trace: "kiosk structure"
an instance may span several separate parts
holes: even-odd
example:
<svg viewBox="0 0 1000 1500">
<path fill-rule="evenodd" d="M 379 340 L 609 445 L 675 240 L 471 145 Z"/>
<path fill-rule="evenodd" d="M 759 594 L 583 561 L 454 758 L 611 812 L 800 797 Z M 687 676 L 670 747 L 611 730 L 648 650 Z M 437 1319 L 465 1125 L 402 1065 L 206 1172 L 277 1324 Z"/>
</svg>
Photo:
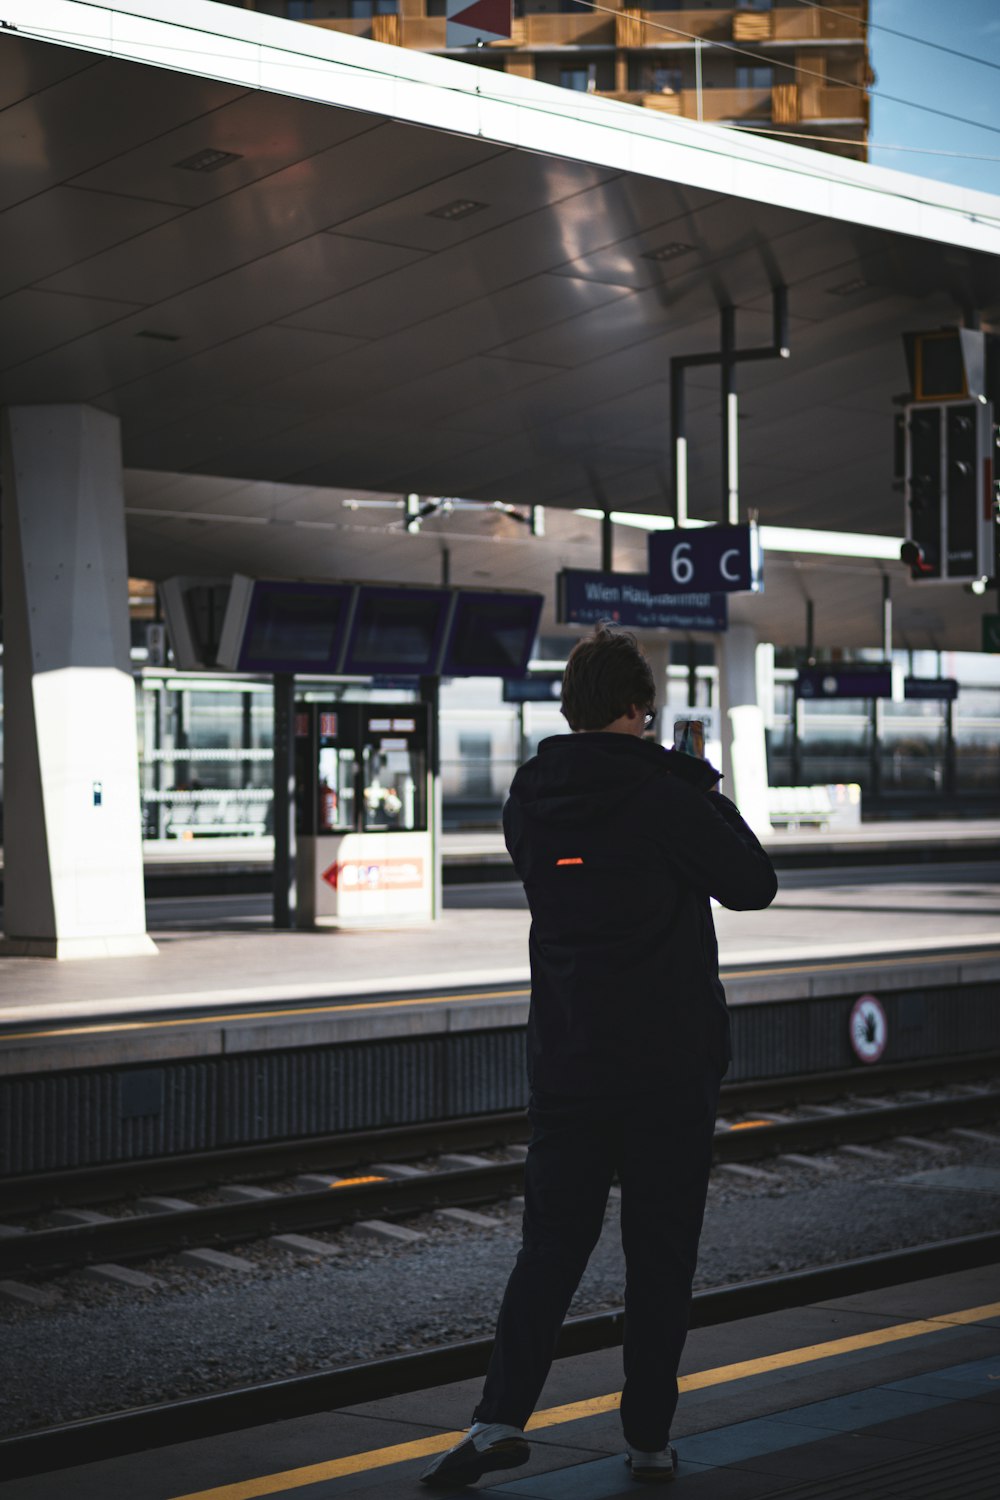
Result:
<svg viewBox="0 0 1000 1500">
<path fill-rule="evenodd" d="M 419 701 L 377 704 L 340 702 L 297 704 L 295 730 L 297 872 L 300 922 L 306 926 L 383 925 L 388 917 L 401 922 L 430 920 L 433 914 L 435 840 L 430 823 L 429 705 Z"/>
</svg>

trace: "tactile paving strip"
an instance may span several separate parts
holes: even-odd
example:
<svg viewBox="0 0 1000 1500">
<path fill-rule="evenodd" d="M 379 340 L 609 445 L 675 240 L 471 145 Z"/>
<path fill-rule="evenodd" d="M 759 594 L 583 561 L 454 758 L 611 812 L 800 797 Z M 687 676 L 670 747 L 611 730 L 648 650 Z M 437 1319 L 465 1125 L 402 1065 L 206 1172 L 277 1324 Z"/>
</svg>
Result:
<svg viewBox="0 0 1000 1500">
<path fill-rule="evenodd" d="M 905 1500 L 976 1500 L 995 1500 L 1000 1492 L 1000 1432 L 987 1436 L 950 1444 L 927 1453 L 894 1460 L 871 1468 L 789 1489 L 774 1491 L 779 1500 Z"/>
</svg>

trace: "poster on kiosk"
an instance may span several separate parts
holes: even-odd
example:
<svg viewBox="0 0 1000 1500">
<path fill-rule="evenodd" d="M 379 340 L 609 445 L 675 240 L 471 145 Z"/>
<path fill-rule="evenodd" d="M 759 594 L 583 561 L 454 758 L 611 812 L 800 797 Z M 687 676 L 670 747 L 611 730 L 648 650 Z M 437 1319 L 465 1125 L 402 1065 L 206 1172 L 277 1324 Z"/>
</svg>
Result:
<svg viewBox="0 0 1000 1500">
<path fill-rule="evenodd" d="M 384 925 L 386 920 L 424 922 L 432 916 L 434 869 L 428 803 L 429 708 L 424 702 L 395 703 L 304 703 L 296 710 L 296 796 L 298 887 L 302 918 L 311 926 Z"/>
</svg>

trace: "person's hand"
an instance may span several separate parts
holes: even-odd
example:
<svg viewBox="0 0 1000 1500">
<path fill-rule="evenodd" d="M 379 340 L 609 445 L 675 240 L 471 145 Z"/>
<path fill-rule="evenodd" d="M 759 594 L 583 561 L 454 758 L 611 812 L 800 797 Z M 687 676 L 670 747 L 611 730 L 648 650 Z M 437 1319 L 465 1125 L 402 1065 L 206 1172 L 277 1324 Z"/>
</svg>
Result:
<svg viewBox="0 0 1000 1500">
<path fill-rule="evenodd" d="M 668 768 L 677 778 L 704 792 L 715 790 L 722 774 L 708 761 L 674 749 L 666 750 Z"/>
</svg>

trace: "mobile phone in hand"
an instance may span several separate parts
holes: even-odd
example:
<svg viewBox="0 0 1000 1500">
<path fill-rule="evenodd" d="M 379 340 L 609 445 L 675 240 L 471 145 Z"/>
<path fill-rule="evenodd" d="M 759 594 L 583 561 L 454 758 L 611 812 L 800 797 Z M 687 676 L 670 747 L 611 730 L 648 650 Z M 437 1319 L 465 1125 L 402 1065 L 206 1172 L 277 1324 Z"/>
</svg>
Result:
<svg viewBox="0 0 1000 1500">
<path fill-rule="evenodd" d="M 705 755 L 704 732 L 704 722 L 697 719 L 677 719 L 674 724 L 674 746 L 675 750 L 703 759 Z"/>
</svg>

